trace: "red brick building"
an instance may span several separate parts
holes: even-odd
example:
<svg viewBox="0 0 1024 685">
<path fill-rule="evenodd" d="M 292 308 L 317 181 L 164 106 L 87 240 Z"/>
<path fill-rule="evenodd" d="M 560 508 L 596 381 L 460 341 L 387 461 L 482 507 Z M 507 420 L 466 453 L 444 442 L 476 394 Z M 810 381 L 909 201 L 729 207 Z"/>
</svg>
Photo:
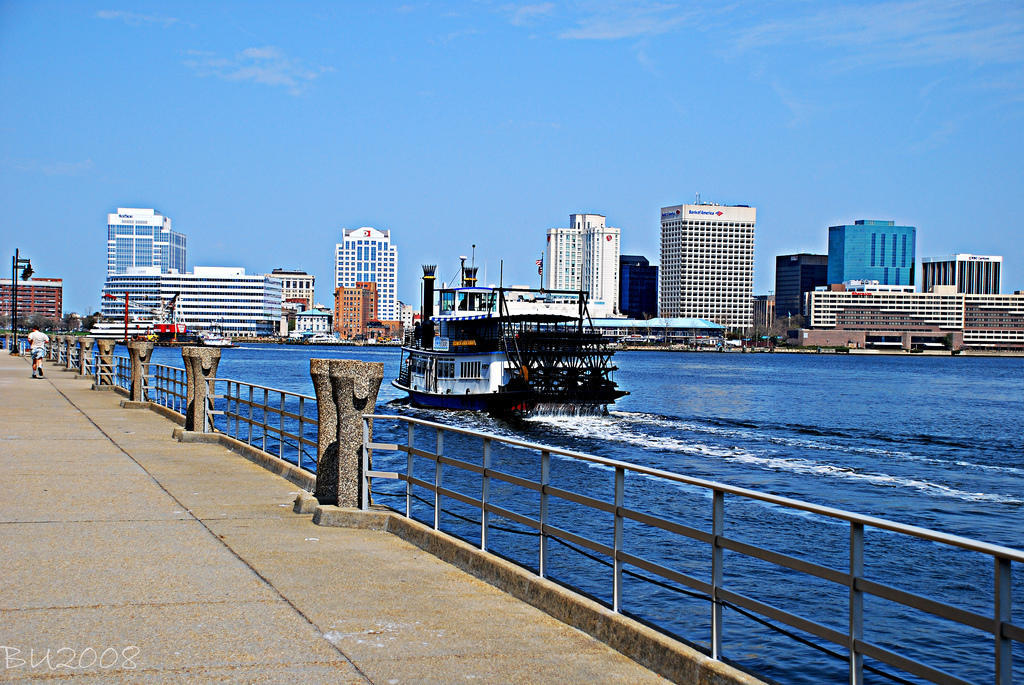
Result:
<svg viewBox="0 0 1024 685">
<path fill-rule="evenodd" d="M 18 313 L 20 318 L 38 314 L 58 321 L 63 317 L 62 306 L 62 279 L 56 278 L 32 278 L 25 281 L 17 280 Z M 12 294 L 11 279 L 0 279 L 0 313 L 10 316 L 12 304 Z"/>
<path fill-rule="evenodd" d="M 375 282 L 358 282 L 354 288 L 337 288 L 335 292 L 334 321 L 334 329 L 345 339 L 353 339 L 365 337 L 367 330 L 367 324 L 377 319 L 378 295 Z"/>
</svg>

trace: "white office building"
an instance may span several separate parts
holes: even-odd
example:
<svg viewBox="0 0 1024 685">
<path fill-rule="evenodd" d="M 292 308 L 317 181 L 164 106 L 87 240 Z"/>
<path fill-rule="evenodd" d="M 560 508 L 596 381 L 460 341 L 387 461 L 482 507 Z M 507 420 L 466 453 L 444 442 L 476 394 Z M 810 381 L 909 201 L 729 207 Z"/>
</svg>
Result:
<svg viewBox="0 0 1024 685">
<path fill-rule="evenodd" d="M 331 310 L 321 306 L 298 312 L 295 316 L 295 333 L 312 335 L 317 333 L 332 334 L 333 330 L 332 325 L 332 314 Z"/>
<path fill-rule="evenodd" d="M 963 254 L 955 254 L 950 257 L 922 258 L 922 292 L 930 292 L 934 286 L 950 285 L 955 287 L 955 292 L 966 294 L 1000 294 L 1002 256 Z"/>
<path fill-rule="evenodd" d="M 661 317 L 692 317 L 710 320 L 734 331 L 744 331 L 750 327 L 752 319 L 754 237 L 757 209 L 743 205 L 731 206 L 712 204 L 683 204 L 661 208 L 661 261 L 659 273 L 659 311 Z"/>
<path fill-rule="evenodd" d="M 397 293 L 398 247 L 390 242 L 390 230 L 379 230 L 368 226 L 356 229 L 342 229 L 342 243 L 336 244 L 335 290 L 340 287 L 355 288 L 357 283 L 372 282 L 376 284 L 378 300 L 377 311 L 379 319 L 383 321 L 398 321 L 399 315 Z"/>
<path fill-rule="evenodd" d="M 107 214 L 107 275 L 124 274 L 132 269 L 145 268 L 158 268 L 160 273 L 182 272 L 186 271 L 186 236 L 171 229 L 171 219 L 153 209 L 133 208 L 118 208 L 116 213 Z"/>
<path fill-rule="evenodd" d="M 282 302 L 295 302 L 301 300 L 303 305 L 301 309 L 309 309 L 313 308 L 315 296 L 315 276 L 301 270 L 291 270 L 276 268 L 268 275 L 281 281 L 282 291 Z"/>
<path fill-rule="evenodd" d="M 606 216 L 597 214 L 570 214 L 568 227 L 548 229 L 544 263 L 545 267 L 544 282 L 546 289 L 559 290 L 581 290 L 587 292 L 590 315 L 596 317 L 619 316 L 619 263 L 621 230 L 617 228 L 606 226 Z"/>
<path fill-rule="evenodd" d="M 101 310 L 104 317 L 119 318 L 124 316 L 124 296 L 128 295 L 130 314 L 149 318 L 176 295 L 175 321 L 186 325 L 190 332 L 200 332 L 218 328 L 228 335 L 239 336 L 273 335 L 277 331 L 281 313 L 281 280 L 263 274 L 249 275 L 240 267 L 195 267 L 194 273 L 160 273 L 157 267 L 132 269 L 129 273 L 107 276 Z M 107 299 L 108 294 L 119 300 Z"/>
</svg>

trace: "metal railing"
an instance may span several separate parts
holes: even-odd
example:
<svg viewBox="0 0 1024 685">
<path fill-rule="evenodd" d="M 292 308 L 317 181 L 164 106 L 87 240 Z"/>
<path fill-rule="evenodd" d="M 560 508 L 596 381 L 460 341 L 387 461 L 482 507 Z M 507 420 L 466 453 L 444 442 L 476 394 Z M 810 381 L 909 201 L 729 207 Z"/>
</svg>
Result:
<svg viewBox="0 0 1024 685">
<path fill-rule="evenodd" d="M 115 355 L 112 359 L 113 375 L 112 380 L 114 385 L 129 391 L 131 385 L 131 365 L 129 356 Z"/>
<path fill-rule="evenodd" d="M 315 397 L 224 378 L 207 378 L 208 398 L 204 419 L 203 432 L 219 431 L 289 462 L 307 471 L 315 472 L 318 444 L 317 440 L 318 430 L 317 406 Z M 314 416 L 306 415 L 310 408 Z"/>
<path fill-rule="evenodd" d="M 148 400 L 184 415 L 187 409 L 188 399 L 187 377 L 184 369 L 161 364 L 151 363 L 149 367 L 150 373 L 148 380 Z"/>
<path fill-rule="evenodd" d="M 537 574 L 547 577 L 551 539 L 577 546 L 592 558 L 606 558 L 611 571 L 611 609 L 623 612 L 623 574 L 646 579 L 626 566 L 657 576 L 655 584 L 675 583 L 710 601 L 710 655 L 718 660 L 723 656 L 723 606 L 781 623 L 846 649 L 850 683 L 862 684 L 865 669 L 889 675 L 864 663 L 865 656 L 933 683 L 962 683 L 968 681 L 865 639 L 864 597 L 879 598 L 980 631 L 993 641 L 995 683 L 1009 685 L 1013 679 L 1012 642 L 1024 643 L 1024 628 L 1012 622 L 1011 563 L 1024 563 L 1022 551 L 869 516 L 620 461 L 478 432 L 405 416 L 364 415 L 362 503 L 366 508 L 372 478 L 405 481 L 405 516 L 412 517 L 414 485 L 433 493 L 433 528 L 441 529 L 442 496 L 469 506 L 479 512 L 479 548 L 487 552 L 492 516 L 512 521 L 533 531 L 538 538 Z M 988 556 L 994 569 L 992 614 L 980 613 L 868 579 L 865 572 L 865 531 L 866 527 Z M 760 503 L 824 517 L 848 528 L 848 568 L 835 568 L 725 536 L 726 499 Z M 731 560 L 737 555 L 832 583 L 847 594 L 845 631 L 742 594 L 725 582 L 726 550 Z M 710 526 L 706 529 L 692 527 L 654 513 L 644 513 L 625 499 L 627 476 L 632 483 L 637 477 L 696 487 L 710 496 Z M 694 541 L 704 546 L 711 571 L 702 579 L 624 549 L 624 525 L 634 526 L 642 525 L 657 530 L 659 543 L 668 546 Z M 613 502 L 572 491 L 552 480 L 552 456 L 607 468 L 612 478 Z M 610 514 L 611 530 L 602 532 L 611 545 L 553 525 L 549 512 L 556 500 L 581 507 L 590 523 Z M 540 479 L 536 480 L 493 469 L 492 452 L 499 444 L 540 453 Z M 494 504 L 491 485 L 520 488 L 536 498 L 540 506 L 530 515 Z M 444 448 L 446 433 L 480 439 L 480 451 L 469 460 L 449 456 Z M 406 423 L 406 444 L 371 442 L 374 420 Z M 396 451 L 406 454 L 405 473 L 370 470 L 373 451 Z M 444 477 L 449 468 L 480 479 L 477 492 L 457 492 Z M 415 427 L 434 430 L 434 451 L 415 448 Z M 432 479 L 414 476 L 414 457 L 433 462 Z"/>
</svg>

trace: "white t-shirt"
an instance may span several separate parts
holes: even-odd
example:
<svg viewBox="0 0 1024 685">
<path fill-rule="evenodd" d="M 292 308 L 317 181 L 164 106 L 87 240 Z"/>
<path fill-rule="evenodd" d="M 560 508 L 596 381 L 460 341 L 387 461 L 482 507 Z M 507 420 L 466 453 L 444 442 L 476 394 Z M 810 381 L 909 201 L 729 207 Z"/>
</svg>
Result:
<svg viewBox="0 0 1024 685">
<path fill-rule="evenodd" d="M 40 331 L 33 331 L 27 336 L 32 349 L 44 348 L 49 341 L 48 336 Z"/>
</svg>

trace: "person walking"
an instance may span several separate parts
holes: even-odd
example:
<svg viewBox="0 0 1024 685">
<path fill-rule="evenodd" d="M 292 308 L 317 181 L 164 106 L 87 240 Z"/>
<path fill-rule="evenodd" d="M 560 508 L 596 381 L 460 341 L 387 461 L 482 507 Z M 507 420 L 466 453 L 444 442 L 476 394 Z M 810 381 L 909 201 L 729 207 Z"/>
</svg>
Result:
<svg viewBox="0 0 1024 685">
<path fill-rule="evenodd" d="M 38 373 L 38 378 L 43 378 L 43 372 L 42 363 L 46 353 L 46 347 L 49 342 L 49 337 L 40 331 L 38 326 L 33 326 L 31 333 L 27 336 L 30 344 L 32 360 L 32 377 L 36 378 Z"/>
</svg>

